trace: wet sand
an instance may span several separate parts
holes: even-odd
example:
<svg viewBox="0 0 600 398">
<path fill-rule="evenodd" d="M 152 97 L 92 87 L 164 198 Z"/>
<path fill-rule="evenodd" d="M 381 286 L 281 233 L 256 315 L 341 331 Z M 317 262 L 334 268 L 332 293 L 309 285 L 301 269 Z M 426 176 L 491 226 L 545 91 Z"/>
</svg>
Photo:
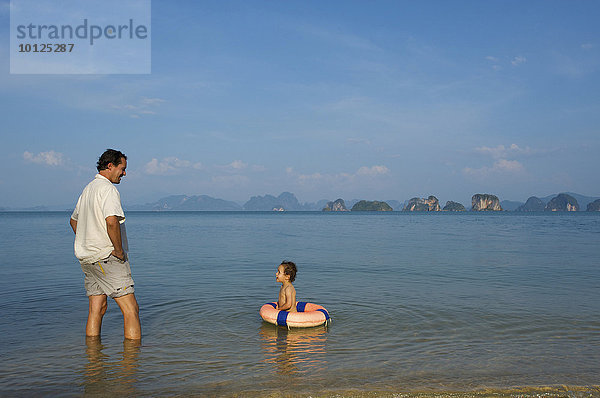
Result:
<svg viewBox="0 0 600 398">
<path fill-rule="evenodd" d="M 524 387 L 505 389 L 485 389 L 470 391 L 443 391 L 433 390 L 411 391 L 403 391 L 400 389 L 397 391 L 362 391 L 357 389 L 353 389 L 332 391 L 324 391 L 313 393 L 308 392 L 302 393 L 289 393 L 258 391 L 245 391 L 242 393 L 219 395 L 218 396 L 239 398 L 244 397 L 289 398 L 309 397 L 314 398 L 401 398 L 484 398 L 523 397 L 521 398 L 538 397 L 556 398 L 563 397 L 600 397 L 600 385 L 588 386 L 564 386 L 530 387 Z"/>
</svg>

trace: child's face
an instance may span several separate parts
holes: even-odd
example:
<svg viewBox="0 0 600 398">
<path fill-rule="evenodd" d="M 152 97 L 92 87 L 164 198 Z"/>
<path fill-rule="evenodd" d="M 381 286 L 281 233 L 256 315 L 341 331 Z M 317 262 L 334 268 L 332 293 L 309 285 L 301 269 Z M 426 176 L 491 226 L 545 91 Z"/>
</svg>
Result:
<svg viewBox="0 0 600 398">
<path fill-rule="evenodd" d="M 277 269 L 276 277 L 276 281 L 279 282 L 284 282 L 289 280 L 289 275 L 286 275 L 284 271 L 284 267 L 283 265 L 279 265 Z"/>
</svg>

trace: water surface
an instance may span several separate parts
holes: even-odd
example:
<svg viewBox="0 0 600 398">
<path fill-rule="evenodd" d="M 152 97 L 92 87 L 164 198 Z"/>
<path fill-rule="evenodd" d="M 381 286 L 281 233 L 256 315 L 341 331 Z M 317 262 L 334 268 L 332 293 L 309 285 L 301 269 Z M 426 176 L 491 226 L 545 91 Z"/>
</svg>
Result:
<svg viewBox="0 0 600 398">
<path fill-rule="evenodd" d="M 123 393 L 142 395 L 202 394 L 213 395 L 284 393 L 407 391 L 466 392 L 533 386 L 581 386 L 588 395 L 600 382 L 600 266 L 600 216 L 594 213 L 536 214 L 495 213 L 431 214 L 377 213 L 131 212 L 126 215 L 131 259 L 144 336 L 141 346 L 122 342 L 122 318 L 116 304 L 110 300 L 100 342 L 83 337 L 87 308 L 82 272 L 72 254 L 73 235 L 68 224 L 69 213 L 0 213 L 2 253 L 0 291 L 2 357 L 0 393 L 82 395 Z M 328 309 L 334 321 L 329 327 L 287 330 L 263 323 L 257 313 L 262 303 L 276 299 L 279 285 L 275 281 L 276 265 L 284 258 L 298 263 L 296 286 L 299 300 L 317 302 Z"/>
</svg>

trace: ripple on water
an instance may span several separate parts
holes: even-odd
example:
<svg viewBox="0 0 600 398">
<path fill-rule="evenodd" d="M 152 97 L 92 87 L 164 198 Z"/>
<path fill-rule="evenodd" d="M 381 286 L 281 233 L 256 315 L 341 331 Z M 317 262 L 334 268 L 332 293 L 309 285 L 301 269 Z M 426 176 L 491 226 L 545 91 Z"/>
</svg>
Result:
<svg viewBox="0 0 600 398">
<path fill-rule="evenodd" d="M 300 393 L 315 396 L 325 391 L 360 394 L 426 394 L 432 390 L 446 396 L 461 396 L 462 392 L 519 385 L 594 384 L 600 371 L 600 327 L 598 293 L 597 240 L 600 216 L 489 216 L 472 214 L 435 216 L 398 214 L 383 215 L 251 214 L 167 214 L 135 213 L 128 216 L 132 264 L 143 327 L 143 346 L 133 347 L 122 344 L 122 316 L 112 300 L 103 325 L 103 339 L 97 345 L 82 338 L 88 305 L 83 292 L 81 270 L 72 255 L 72 236 L 65 236 L 67 215 L 49 216 L 40 222 L 32 214 L 1 220 L 17 229 L 19 237 L 0 231 L 0 244 L 12 261 L 2 265 L 3 277 L 0 281 L 0 333 L 3 345 L 3 375 L 0 393 L 31 391 L 48 395 L 89 395 L 123 391 L 128 395 L 270 395 Z M 279 286 L 274 280 L 275 266 L 283 257 L 297 262 L 299 271 L 295 284 L 299 300 L 320 303 L 328 309 L 334 322 L 327 328 L 289 330 L 264 323 L 257 314 L 262 303 L 275 299 Z M 489 390 L 494 395 L 503 396 L 507 390 Z M 547 397 L 562 392 L 546 389 Z"/>
</svg>

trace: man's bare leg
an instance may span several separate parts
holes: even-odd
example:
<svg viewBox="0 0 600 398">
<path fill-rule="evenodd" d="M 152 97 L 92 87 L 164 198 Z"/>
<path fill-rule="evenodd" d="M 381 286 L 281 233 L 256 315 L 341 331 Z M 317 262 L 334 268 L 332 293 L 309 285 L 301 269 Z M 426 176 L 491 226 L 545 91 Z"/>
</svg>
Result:
<svg viewBox="0 0 600 398">
<path fill-rule="evenodd" d="M 107 309 L 107 295 L 94 295 L 92 296 L 88 296 L 89 300 L 89 309 L 88 318 L 86 326 L 86 335 L 91 337 L 100 336 L 101 331 L 102 319 Z"/>
<path fill-rule="evenodd" d="M 139 307 L 134 294 L 134 293 L 115 298 L 115 300 L 119 306 L 123 314 L 124 320 L 124 337 L 127 339 L 134 339 L 138 340 L 141 339 L 141 327 L 139 317 Z"/>
</svg>

